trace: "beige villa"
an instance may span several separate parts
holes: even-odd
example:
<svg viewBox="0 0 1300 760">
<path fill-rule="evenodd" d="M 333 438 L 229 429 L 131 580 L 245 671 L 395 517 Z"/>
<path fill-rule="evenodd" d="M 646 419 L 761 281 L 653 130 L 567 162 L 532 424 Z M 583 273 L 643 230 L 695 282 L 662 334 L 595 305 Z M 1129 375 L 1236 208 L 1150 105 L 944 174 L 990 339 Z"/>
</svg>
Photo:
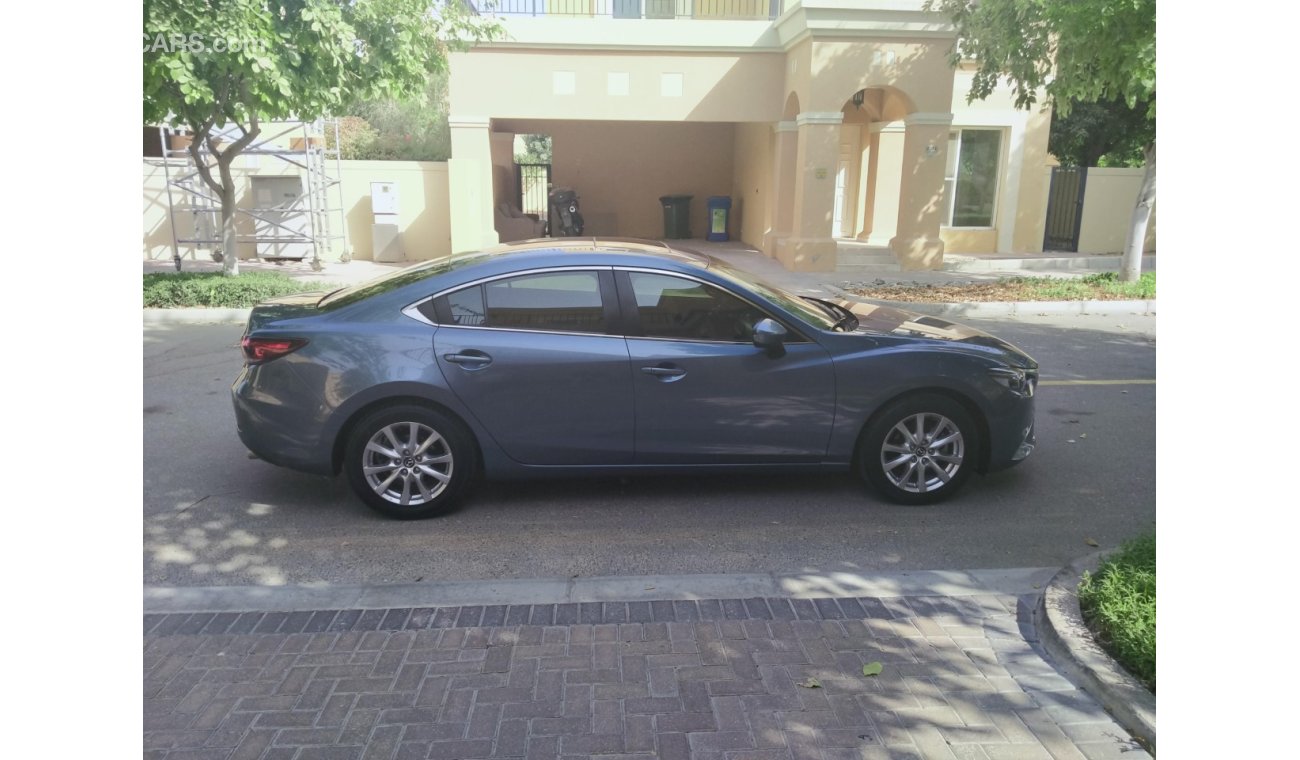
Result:
<svg viewBox="0 0 1300 760">
<path fill-rule="evenodd" d="M 973 71 L 948 64 L 954 34 L 945 17 L 923 11 L 923 0 L 495 0 L 479 10 L 500 20 L 507 36 L 451 56 L 449 106 L 452 156 L 448 161 L 364 161 L 250 154 L 235 160 L 240 258 L 312 251 L 322 260 L 417 261 L 541 235 L 544 225 L 526 213 L 546 214 L 545 176 L 529 181 L 515 162 L 517 135 L 549 135 L 552 146 L 549 182 L 578 192 L 588 235 L 659 238 L 665 233 L 661 195 L 690 195 L 690 237 L 703 238 L 707 230 L 706 199 L 717 195 L 733 199 L 728 234 L 799 271 L 848 272 L 867 267 L 939 269 L 946 254 L 1038 254 L 1048 247 L 1082 254 L 1119 253 L 1142 178 L 1142 169 L 1089 169 L 1074 195 L 1052 191 L 1054 158 L 1048 155 L 1049 110 L 1016 110 L 1006 87 L 975 103 L 965 102 Z M 214 250 L 215 206 L 191 191 L 201 190 L 184 149 L 164 161 L 146 145 L 144 259 L 203 260 Z M 284 150 L 315 143 L 299 123 L 264 127 L 265 143 Z M 273 219 L 291 217 L 305 231 L 311 217 L 311 243 L 279 243 L 304 237 Z M 313 180 L 304 165 L 329 168 Z"/>
<path fill-rule="evenodd" d="M 919 0 L 556 0 L 500 0 L 480 12 L 499 17 L 507 37 L 452 56 L 450 95 L 452 154 L 448 166 L 452 251 L 470 250 L 499 241 L 497 208 L 518 199 L 513 146 L 516 134 L 546 134 L 553 139 L 551 183 L 578 191 L 588 234 L 657 238 L 663 234 L 660 195 L 691 194 L 692 237 L 704 237 L 706 197 L 732 196 L 731 236 L 762 250 L 793 270 L 832 271 L 840 264 L 892 255 L 906 269 L 939 268 L 945 253 L 1041 253 L 1049 175 L 1047 147 L 1050 111 L 1013 109 L 1010 90 L 1000 90 L 984 101 L 965 103 L 971 73 L 948 64 L 953 34 L 944 16 L 924 12 Z"/>
</svg>

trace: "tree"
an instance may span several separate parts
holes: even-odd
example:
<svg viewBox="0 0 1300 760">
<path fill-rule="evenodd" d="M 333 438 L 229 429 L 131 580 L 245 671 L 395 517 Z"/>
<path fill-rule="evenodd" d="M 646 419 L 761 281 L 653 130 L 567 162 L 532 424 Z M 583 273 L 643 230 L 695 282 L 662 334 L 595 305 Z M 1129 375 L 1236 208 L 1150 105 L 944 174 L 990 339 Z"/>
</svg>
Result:
<svg viewBox="0 0 1300 760">
<path fill-rule="evenodd" d="M 926 9 L 942 12 L 952 20 L 958 35 L 950 58 L 953 65 L 972 60 L 977 67 L 967 99 L 971 101 L 987 97 L 1004 78 L 1012 87 L 1017 107 L 1030 108 L 1042 94 L 1062 117 L 1068 117 L 1075 104 L 1120 101 L 1132 110 L 1146 103 L 1145 116 L 1154 125 L 1156 103 L 1155 58 L 1155 0 L 927 0 Z M 1139 276 L 1143 242 L 1155 197 L 1156 149 L 1153 127 L 1149 142 L 1142 147 L 1145 161 L 1144 181 L 1136 203 L 1121 266 L 1121 279 L 1134 282 Z"/>
<path fill-rule="evenodd" d="M 1154 122 L 1147 117 L 1147 104 L 1140 100 L 1134 108 L 1119 100 L 1073 103 L 1065 116 L 1059 111 L 1053 112 L 1049 138 L 1049 150 L 1063 165 L 1088 167 L 1103 166 L 1141 167 L 1144 161 L 1144 147 L 1154 140 Z"/>
<path fill-rule="evenodd" d="M 516 163 L 547 164 L 552 163 L 552 139 L 549 135 L 541 134 L 525 134 L 520 136 L 524 149 L 523 153 L 516 153 L 515 157 Z"/>
<path fill-rule="evenodd" d="M 372 160 L 398 160 L 443 161 L 450 157 L 451 153 L 447 98 L 448 82 L 445 72 L 435 72 L 429 78 L 420 97 L 403 100 L 388 98 L 359 102 L 348 109 L 349 114 L 365 119 L 374 130 L 374 139 L 357 157 Z"/>
<path fill-rule="evenodd" d="M 231 168 L 234 159 L 257 140 L 264 122 L 280 120 L 312 120 L 343 110 L 348 104 L 367 99 L 390 98 L 404 99 L 422 94 L 430 73 L 445 70 L 448 51 L 501 33 L 499 25 L 480 19 L 454 0 L 144 0 L 143 106 L 145 123 L 165 123 L 191 131 L 190 153 L 201 177 L 221 201 L 223 272 L 238 274 L 235 226 L 236 187 Z M 213 135 L 230 124 L 240 136 L 224 146 Z M 200 146 L 206 146 L 214 157 L 216 174 L 201 157 Z"/>
</svg>

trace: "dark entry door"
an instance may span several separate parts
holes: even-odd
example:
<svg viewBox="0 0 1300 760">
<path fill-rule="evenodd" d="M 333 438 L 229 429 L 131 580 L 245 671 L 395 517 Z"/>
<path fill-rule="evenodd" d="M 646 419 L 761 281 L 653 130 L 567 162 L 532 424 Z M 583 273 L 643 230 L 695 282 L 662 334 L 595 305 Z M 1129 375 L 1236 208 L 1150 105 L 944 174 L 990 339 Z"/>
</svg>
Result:
<svg viewBox="0 0 1300 760">
<path fill-rule="evenodd" d="M 1087 171 L 1087 167 L 1057 167 L 1053 168 L 1051 177 L 1045 230 L 1044 249 L 1048 250 L 1077 252 Z"/>
<path fill-rule="evenodd" d="M 542 219 L 546 219 L 548 212 L 548 195 L 550 184 L 551 164 L 522 164 L 516 163 L 516 183 L 519 193 L 518 207 L 524 214 L 536 214 Z"/>
</svg>

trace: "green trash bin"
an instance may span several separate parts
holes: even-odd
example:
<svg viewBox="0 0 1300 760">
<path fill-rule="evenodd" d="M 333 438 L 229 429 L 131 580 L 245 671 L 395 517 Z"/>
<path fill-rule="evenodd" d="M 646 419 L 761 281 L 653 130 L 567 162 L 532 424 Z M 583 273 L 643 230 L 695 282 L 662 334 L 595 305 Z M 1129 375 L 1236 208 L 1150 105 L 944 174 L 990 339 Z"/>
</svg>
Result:
<svg viewBox="0 0 1300 760">
<path fill-rule="evenodd" d="M 664 239 L 686 239 L 691 238 L 689 212 L 692 195 L 666 195 L 660 197 L 664 215 Z"/>
</svg>

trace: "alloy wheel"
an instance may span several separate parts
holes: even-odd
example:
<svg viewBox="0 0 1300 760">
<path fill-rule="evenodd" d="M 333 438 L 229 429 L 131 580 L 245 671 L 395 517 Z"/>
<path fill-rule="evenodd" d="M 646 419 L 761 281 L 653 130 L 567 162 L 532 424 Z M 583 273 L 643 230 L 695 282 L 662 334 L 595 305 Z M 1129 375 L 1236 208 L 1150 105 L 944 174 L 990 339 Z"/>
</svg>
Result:
<svg viewBox="0 0 1300 760">
<path fill-rule="evenodd" d="M 363 452 L 362 471 L 367 483 L 373 491 L 386 501 L 403 506 L 415 506 L 427 504 L 437 497 L 446 487 L 451 478 L 453 467 L 453 457 L 448 443 L 437 431 L 426 425 L 414 422 L 398 422 L 383 427 L 370 438 Z"/>
<path fill-rule="evenodd" d="M 892 485 L 907 492 L 921 494 L 937 491 L 946 486 L 961 468 L 965 453 L 965 442 L 960 428 L 945 416 L 934 413 L 917 413 L 898 422 L 885 437 L 880 456 L 882 470 Z"/>
</svg>

